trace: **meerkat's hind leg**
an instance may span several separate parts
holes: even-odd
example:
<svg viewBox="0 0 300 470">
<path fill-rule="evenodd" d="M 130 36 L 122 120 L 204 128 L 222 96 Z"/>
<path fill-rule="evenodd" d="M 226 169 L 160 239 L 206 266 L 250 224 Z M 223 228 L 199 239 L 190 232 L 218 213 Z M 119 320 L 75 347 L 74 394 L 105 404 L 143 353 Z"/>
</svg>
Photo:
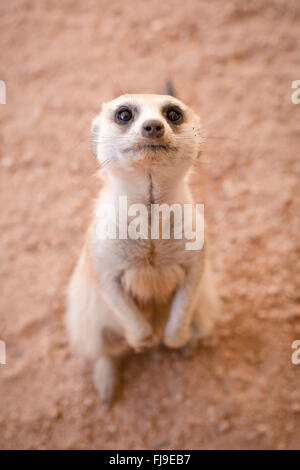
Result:
<svg viewBox="0 0 300 470">
<path fill-rule="evenodd" d="M 191 325 L 191 341 L 199 340 L 211 334 L 217 322 L 221 312 L 221 306 L 214 279 L 209 262 L 206 261 L 205 269 L 199 284 L 197 296 L 197 302 Z"/>
<path fill-rule="evenodd" d="M 112 403 L 117 389 L 119 384 L 119 360 L 117 357 L 103 356 L 94 363 L 93 378 L 94 384 L 100 396 L 102 403 L 108 406 Z"/>
<path fill-rule="evenodd" d="M 202 339 L 210 335 L 212 332 L 218 320 L 221 311 L 219 298 L 217 292 L 213 276 L 208 262 L 206 263 L 205 270 L 201 278 L 197 291 L 197 298 L 192 319 L 190 326 L 190 338 L 188 343 L 182 347 L 177 349 L 178 353 L 183 357 L 188 358 L 192 358 L 195 354 Z"/>
</svg>

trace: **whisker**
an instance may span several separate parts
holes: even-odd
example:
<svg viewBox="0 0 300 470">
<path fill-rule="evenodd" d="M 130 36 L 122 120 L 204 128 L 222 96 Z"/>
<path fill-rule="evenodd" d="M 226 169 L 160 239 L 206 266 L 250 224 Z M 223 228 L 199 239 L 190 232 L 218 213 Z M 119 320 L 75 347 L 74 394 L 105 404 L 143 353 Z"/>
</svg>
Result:
<svg viewBox="0 0 300 470">
<path fill-rule="evenodd" d="M 106 141 L 104 140 L 119 141 L 127 141 L 129 140 L 127 136 L 118 136 L 114 137 L 108 136 L 101 136 L 101 137 L 97 139 L 91 138 L 92 141 L 96 143 L 99 142 Z M 198 136 L 176 136 L 174 140 L 185 140 L 193 142 L 195 137 L 200 138 L 204 138 L 204 136 L 200 135 L 196 135 Z M 139 137 L 138 135 L 134 136 L 138 139 Z"/>
<path fill-rule="evenodd" d="M 218 136 L 204 136 L 205 140 L 210 139 L 215 139 L 226 140 L 239 141 L 240 139 L 232 137 Z"/>
</svg>

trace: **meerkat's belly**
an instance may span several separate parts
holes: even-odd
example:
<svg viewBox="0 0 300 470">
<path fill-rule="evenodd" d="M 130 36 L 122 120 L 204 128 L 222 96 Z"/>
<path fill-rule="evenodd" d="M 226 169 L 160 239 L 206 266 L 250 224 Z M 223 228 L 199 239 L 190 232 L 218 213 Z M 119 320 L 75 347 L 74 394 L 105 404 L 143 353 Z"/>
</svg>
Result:
<svg viewBox="0 0 300 470">
<path fill-rule="evenodd" d="M 164 266 L 157 266 L 150 264 L 146 264 L 138 267 L 132 267 L 126 270 L 121 278 L 122 285 L 125 291 L 141 302 L 145 303 L 154 300 L 163 303 L 168 301 L 176 289 L 182 281 L 185 275 L 184 270 L 179 264 L 172 264 Z"/>
</svg>

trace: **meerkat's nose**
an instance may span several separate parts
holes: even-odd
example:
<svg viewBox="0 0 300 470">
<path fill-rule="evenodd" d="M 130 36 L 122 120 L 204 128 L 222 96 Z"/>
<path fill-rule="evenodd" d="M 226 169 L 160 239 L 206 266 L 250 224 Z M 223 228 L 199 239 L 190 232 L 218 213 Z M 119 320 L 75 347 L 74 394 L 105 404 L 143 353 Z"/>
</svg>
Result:
<svg viewBox="0 0 300 470">
<path fill-rule="evenodd" d="M 142 128 L 142 135 L 145 137 L 155 138 L 159 138 L 163 136 L 164 132 L 164 125 L 161 121 L 157 120 L 148 120 L 143 123 Z"/>
</svg>

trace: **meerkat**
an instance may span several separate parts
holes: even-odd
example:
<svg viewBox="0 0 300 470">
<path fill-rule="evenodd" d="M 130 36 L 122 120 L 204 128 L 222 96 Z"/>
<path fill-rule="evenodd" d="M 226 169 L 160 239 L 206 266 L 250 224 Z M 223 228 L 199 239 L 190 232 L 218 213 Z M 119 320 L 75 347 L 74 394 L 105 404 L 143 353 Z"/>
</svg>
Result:
<svg viewBox="0 0 300 470">
<path fill-rule="evenodd" d="M 189 185 L 189 176 L 194 163 L 200 156 L 202 137 L 200 120 L 193 110 L 174 97 L 168 95 L 132 94 L 122 96 L 103 104 L 101 111 L 92 124 L 92 140 L 93 152 L 99 162 L 103 183 L 96 205 L 94 217 L 88 231 L 82 251 L 70 281 L 67 298 L 66 325 L 70 340 L 75 349 L 93 361 L 93 379 L 103 403 L 110 404 L 114 396 L 119 377 L 119 359 L 131 350 L 139 352 L 162 343 L 169 348 L 181 348 L 209 334 L 212 330 L 219 315 L 220 305 L 207 253 L 206 238 L 202 249 L 186 250 L 185 237 L 164 239 L 159 231 L 159 238 L 132 238 L 125 236 L 131 219 L 118 219 L 116 223 L 120 236 L 113 239 L 100 237 L 97 228 L 107 215 L 100 215 L 98 210 L 103 203 L 119 211 L 120 197 L 126 196 L 128 205 L 141 204 L 148 208 L 153 204 L 179 205 L 194 204 Z M 197 215 L 195 209 L 192 214 L 193 224 Z"/>
</svg>

